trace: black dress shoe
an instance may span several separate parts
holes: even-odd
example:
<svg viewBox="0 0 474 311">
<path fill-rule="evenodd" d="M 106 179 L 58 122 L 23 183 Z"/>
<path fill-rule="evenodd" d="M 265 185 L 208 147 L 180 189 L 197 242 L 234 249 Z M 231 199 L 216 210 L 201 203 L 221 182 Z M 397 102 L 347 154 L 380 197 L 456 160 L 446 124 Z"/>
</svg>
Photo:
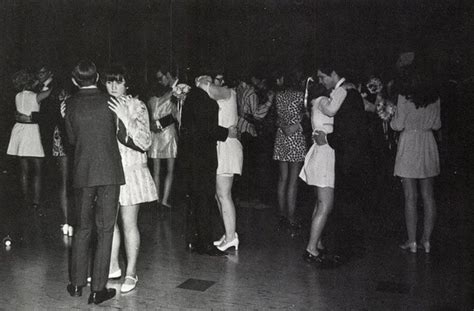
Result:
<svg viewBox="0 0 474 311">
<path fill-rule="evenodd" d="M 67 290 L 71 297 L 76 297 L 82 296 L 82 286 L 75 286 L 71 284 L 68 284 L 67 286 Z"/>
<path fill-rule="evenodd" d="M 96 305 L 101 303 L 112 298 L 116 295 L 116 290 L 112 288 L 108 289 L 109 288 L 104 288 L 103 290 L 99 291 L 92 291 L 90 295 L 88 300 L 88 304 L 94 303 Z"/>
<path fill-rule="evenodd" d="M 216 246 L 210 244 L 204 247 L 200 247 L 196 248 L 196 251 L 200 254 L 202 255 L 207 254 L 207 255 L 216 257 L 219 256 L 223 256 L 227 255 L 227 253 L 219 250 Z"/>
</svg>

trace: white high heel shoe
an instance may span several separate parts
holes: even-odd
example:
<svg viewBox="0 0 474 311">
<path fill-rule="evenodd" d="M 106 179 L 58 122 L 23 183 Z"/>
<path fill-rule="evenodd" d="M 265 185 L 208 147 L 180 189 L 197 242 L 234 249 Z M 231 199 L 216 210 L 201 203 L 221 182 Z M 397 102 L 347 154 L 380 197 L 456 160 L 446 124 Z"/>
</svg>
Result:
<svg viewBox="0 0 474 311">
<path fill-rule="evenodd" d="M 412 253 L 416 253 L 417 251 L 417 243 L 415 242 L 407 242 L 399 246 L 400 248 L 404 250 L 407 250 Z"/>
<path fill-rule="evenodd" d="M 213 242 L 213 245 L 216 246 L 220 245 L 224 240 L 225 238 L 225 234 L 218 240 Z"/>
<path fill-rule="evenodd" d="M 61 224 L 61 229 L 63 233 L 63 235 L 68 235 L 66 236 L 72 237 L 73 235 L 73 228 L 72 226 L 67 224 L 63 224 L 62 226 Z"/>
<path fill-rule="evenodd" d="M 239 240 L 236 234 L 234 238 L 234 239 L 228 242 L 225 240 L 222 242 L 224 243 L 216 247 L 221 251 L 224 251 L 231 247 L 235 247 L 236 252 L 238 249 L 239 244 Z"/>
<path fill-rule="evenodd" d="M 220 245 L 225 239 L 225 234 L 218 240 L 213 242 L 213 245 L 216 246 Z M 235 236 L 238 237 L 237 231 L 236 233 L 235 231 Z"/>
<path fill-rule="evenodd" d="M 424 249 L 425 253 L 428 254 L 430 253 L 431 245 L 430 247 L 430 242 L 428 241 L 420 241 L 420 244 L 422 245 L 418 245 L 418 247 Z"/>
<path fill-rule="evenodd" d="M 68 235 L 69 227 L 69 225 L 67 224 L 62 224 L 61 227 L 61 229 L 63 233 L 63 235 Z"/>
</svg>

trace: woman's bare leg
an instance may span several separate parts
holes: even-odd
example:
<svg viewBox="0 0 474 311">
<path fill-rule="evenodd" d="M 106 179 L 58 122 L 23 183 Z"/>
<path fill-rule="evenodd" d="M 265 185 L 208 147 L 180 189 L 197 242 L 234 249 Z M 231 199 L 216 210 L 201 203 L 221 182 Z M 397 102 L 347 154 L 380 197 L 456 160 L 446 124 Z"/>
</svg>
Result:
<svg viewBox="0 0 474 311">
<path fill-rule="evenodd" d="M 166 158 L 167 164 L 167 172 L 164 183 L 164 188 L 163 193 L 162 204 L 166 206 L 170 206 L 169 201 L 173 183 L 174 175 L 174 169 L 175 159 L 173 158 L 168 158 L 167 160 Z"/>
<path fill-rule="evenodd" d="M 288 217 L 287 208 L 287 195 L 288 169 L 288 162 L 280 161 L 279 162 L 279 176 L 277 188 L 278 194 L 277 192 L 278 200 L 278 208 L 279 216 L 287 218 Z"/>
<path fill-rule="evenodd" d="M 136 277 L 136 268 L 137 260 L 139 252 L 140 244 L 140 236 L 137 222 L 139 210 L 139 204 L 135 205 L 125 206 L 120 207 L 123 227 L 124 241 L 127 260 L 126 276 Z"/>
<path fill-rule="evenodd" d="M 416 242 L 417 212 L 417 180 L 410 178 L 402 178 L 402 183 L 404 192 L 405 202 L 405 217 L 408 239 L 408 243 Z"/>
<path fill-rule="evenodd" d="M 226 241 L 231 241 L 235 238 L 236 222 L 236 215 L 234 202 L 233 202 L 231 193 L 233 181 L 233 176 L 225 176 L 217 175 L 216 180 L 216 193 L 218 200 L 221 205 L 221 212 L 223 220 L 226 233 Z"/>
<path fill-rule="evenodd" d="M 430 242 L 431 236 L 434 226 L 436 219 L 436 204 L 434 196 L 433 187 L 434 178 L 420 179 L 420 188 L 423 201 L 424 209 L 424 224 L 422 242 Z"/>
<path fill-rule="evenodd" d="M 68 159 L 65 155 L 64 157 L 57 157 L 57 163 L 59 171 L 60 180 L 59 187 L 59 200 L 61 208 L 63 212 L 64 220 L 64 224 L 69 224 L 68 215 L 68 197 L 67 193 L 68 169 Z"/>
<path fill-rule="evenodd" d="M 298 190 L 297 186 L 298 178 L 303 162 L 290 162 L 289 165 L 288 186 L 287 189 L 287 198 L 288 218 L 291 223 L 295 223 L 295 215 L 297 195 L 297 190 Z"/>
<path fill-rule="evenodd" d="M 154 158 L 153 161 L 153 177 L 156 188 L 157 193 L 158 197 L 158 201 L 159 203 L 161 202 L 160 197 L 161 197 L 160 192 L 160 171 L 161 159 L 158 159 Z"/>
<path fill-rule="evenodd" d="M 33 167 L 33 197 L 32 199 L 34 204 L 39 204 L 41 199 L 42 181 L 42 170 L 43 158 L 32 158 L 31 163 L 32 161 Z"/>
<path fill-rule="evenodd" d="M 318 243 L 320 242 L 321 236 L 327 221 L 328 217 L 331 212 L 333 207 L 334 193 L 334 188 L 324 187 L 325 188 L 318 187 L 316 188 L 317 196 L 317 201 L 312 217 L 311 229 L 310 234 L 310 238 L 306 250 L 312 254 L 316 256 L 319 254 L 318 249 Z"/>
</svg>

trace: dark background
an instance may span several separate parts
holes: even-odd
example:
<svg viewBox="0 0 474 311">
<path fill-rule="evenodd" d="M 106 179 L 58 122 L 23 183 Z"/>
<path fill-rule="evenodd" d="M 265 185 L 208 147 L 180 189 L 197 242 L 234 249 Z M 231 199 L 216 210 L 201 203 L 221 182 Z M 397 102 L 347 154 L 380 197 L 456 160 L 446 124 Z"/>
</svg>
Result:
<svg viewBox="0 0 474 311">
<path fill-rule="evenodd" d="M 435 60 L 438 65 L 446 70 L 455 63 L 463 62 L 462 69 L 472 69 L 474 17 L 469 1 L 437 1 L 313 0 L 148 0 L 74 0 L 2 0 L 0 10 L 0 32 L 2 36 L 0 51 L 1 73 L 2 85 L 8 85 L 11 73 L 23 66 L 34 65 L 39 59 L 50 61 L 60 72 L 69 72 L 75 62 L 82 57 L 92 58 L 99 66 L 116 61 L 124 62 L 138 75 L 138 79 L 145 79 L 148 68 L 172 59 L 182 67 L 207 63 L 233 71 L 242 68 L 252 69 L 260 64 L 299 66 L 310 71 L 319 58 L 329 53 L 350 54 L 365 68 L 384 70 L 394 64 L 399 52 L 416 50 L 418 54 Z"/>
<path fill-rule="evenodd" d="M 0 0 L 0 83 L 2 90 L 0 97 L 0 130 L 3 134 L 0 152 L 4 153 L 13 121 L 14 97 L 10 75 L 21 68 L 46 61 L 53 65 L 56 75 L 67 79 L 75 62 L 84 57 L 92 58 L 100 68 L 111 62 L 122 62 L 130 68 L 138 85 L 144 86 L 159 64 L 177 63 L 180 68 L 206 66 L 224 69 L 228 72 L 263 70 L 270 67 L 300 68 L 308 73 L 314 71 L 318 60 L 329 54 L 349 55 L 361 74 L 370 73 L 384 74 L 391 71 L 400 52 L 416 51 L 417 58 L 429 59 L 438 75 L 459 80 L 471 77 L 473 71 L 474 21 L 471 1 L 360 0 L 168 0 Z"/>
</svg>

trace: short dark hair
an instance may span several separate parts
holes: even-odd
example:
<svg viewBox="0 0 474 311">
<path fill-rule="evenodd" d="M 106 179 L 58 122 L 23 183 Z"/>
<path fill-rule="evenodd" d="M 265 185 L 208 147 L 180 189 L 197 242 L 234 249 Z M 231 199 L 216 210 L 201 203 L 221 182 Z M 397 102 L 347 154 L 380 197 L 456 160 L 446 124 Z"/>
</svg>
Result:
<svg viewBox="0 0 474 311">
<path fill-rule="evenodd" d="M 12 75 L 12 82 L 14 87 L 16 91 L 20 92 L 24 90 L 32 90 L 35 82 L 35 78 L 34 74 L 25 69 L 22 69 Z"/>
<path fill-rule="evenodd" d="M 330 56 L 325 58 L 320 61 L 317 67 L 318 70 L 327 75 L 330 76 L 333 71 L 342 78 L 343 77 L 349 78 L 351 74 L 351 68 L 350 64 L 349 57 L 341 56 L 340 57 L 334 56 Z"/>
<path fill-rule="evenodd" d="M 120 64 L 113 64 L 107 67 L 106 67 L 101 76 L 101 81 L 105 86 L 106 82 L 110 81 L 125 82 L 127 85 L 131 83 L 130 78 L 130 76 L 127 69 L 124 65 Z"/>
<path fill-rule="evenodd" d="M 174 62 L 170 63 L 172 64 L 167 63 L 163 63 L 158 66 L 154 74 L 155 74 L 158 72 L 160 72 L 165 75 L 168 73 L 174 78 L 178 78 L 179 74 L 179 66 Z"/>
<path fill-rule="evenodd" d="M 78 85 L 82 87 L 87 86 L 93 85 L 96 83 L 97 75 L 97 68 L 94 62 L 87 60 L 80 60 L 74 68 L 72 72 L 72 76 Z"/>
</svg>

